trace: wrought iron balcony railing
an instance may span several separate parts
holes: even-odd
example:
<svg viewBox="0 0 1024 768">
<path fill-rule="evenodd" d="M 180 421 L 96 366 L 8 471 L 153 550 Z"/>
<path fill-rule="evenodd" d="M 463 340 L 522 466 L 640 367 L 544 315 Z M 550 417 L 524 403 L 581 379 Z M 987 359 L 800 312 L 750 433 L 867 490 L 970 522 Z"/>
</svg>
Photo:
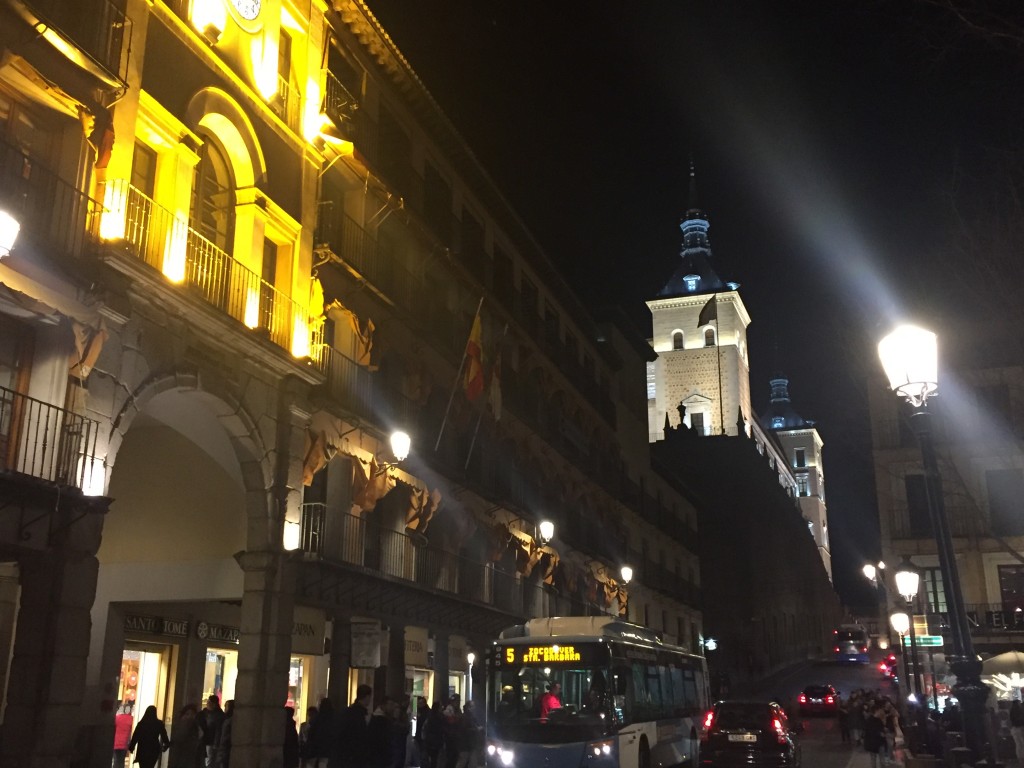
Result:
<svg viewBox="0 0 1024 768">
<path fill-rule="evenodd" d="M 308 310 L 229 255 L 190 226 L 185 218 L 163 208 L 126 181 L 109 182 L 104 196 L 106 204 L 100 233 L 106 240 L 122 240 L 129 245 L 135 256 L 154 268 L 160 270 L 174 282 L 183 282 L 198 293 L 206 302 L 249 327 L 266 330 L 271 341 L 284 349 L 307 354 L 312 342 Z M 304 342 L 305 350 L 295 349 Z"/>
<path fill-rule="evenodd" d="M 493 563 L 475 561 L 432 546 L 417 546 L 407 534 L 388 529 L 351 514 L 342 513 L 330 514 L 323 503 L 303 504 L 301 548 L 304 553 L 317 559 L 356 567 L 433 590 L 450 593 L 466 599 L 493 606 L 512 615 L 524 615 L 542 602 L 544 587 L 535 580 L 502 569 Z M 558 609 L 577 614 L 591 614 L 604 612 L 599 606 L 581 603 L 566 596 L 557 596 Z"/>
<path fill-rule="evenodd" d="M 24 153 L 20 148 L 0 141 L 0 205 L 16 217 L 21 225 L 20 238 L 47 249 L 50 255 L 63 259 L 68 257 L 77 258 L 84 254 L 87 244 L 95 240 L 94 218 L 89 214 L 99 209 L 99 205 L 76 187 L 61 178 L 53 171 Z"/>
<path fill-rule="evenodd" d="M 126 44 L 130 44 L 132 23 L 123 10 L 110 0 L 78 0 L 71 2 L 64 0 L 27 0 L 27 6 L 47 24 L 57 29 L 93 61 L 102 67 L 111 78 L 123 84 L 126 80 L 128 57 L 125 53 Z"/>
<path fill-rule="evenodd" d="M 97 450 L 98 423 L 67 410 L 0 386 L 0 470 L 13 472 L 71 487 L 87 490 L 97 465 Z"/>
<path fill-rule="evenodd" d="M 299 91 L 291 86 L 287 78 L 278 74 L 278 89 L 270 104 L 271 108 L 285 123 L 288 127 L 294 130 L 299 130 L 300 102 Z"/>
<path fill-rule="evenodd" d="M 358 101 L 348 89 L 329 71 L 325 70 L 324 112 L 346 139 L 354 142 L 356 130 L 355 116 L 359 106 Z"/>
</svg>

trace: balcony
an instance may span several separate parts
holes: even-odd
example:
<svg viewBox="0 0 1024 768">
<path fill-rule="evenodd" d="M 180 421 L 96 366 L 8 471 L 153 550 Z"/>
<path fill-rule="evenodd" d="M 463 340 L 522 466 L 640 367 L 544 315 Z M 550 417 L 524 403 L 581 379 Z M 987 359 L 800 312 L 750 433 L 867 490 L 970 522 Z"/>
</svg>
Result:
<svg viewBox="0 0 1024 768">
<path fill-rule="evenodd" d="M 99 423 L 64 409 L 0 386 L 0 471 L 13 472 L 68 487 L 91 491 L 92 474 L 99 461 L 96 452 Z"/>
<path fill-rule="evenodd" d="M 300 100 L 298 90 L 292 87 L 285 77 L 278 75 L 278 90 L 270 102 L 270 107 L 285 124 L 293 130 L 298 131 L 300 127 Z"/>
<path fill-rule="evenodd" d="M 22 152 L 20 148 L 0 141 L 0 204 L 19 220 L 21 227 L 20 238 L 46 250 L 48 254 L 63 260 L 79 258 L 85 253 L 87 245 L 97 240 L 91 212 L 99 210 L 100 206 L 72 184 L 65 181 L 54 172 Z"/>
<path fill-rule="evenodd" d="M 604 612 L 597 606 L 584 604 L 566 597 L 553 595 L 534 580 L 504 570 L 490 562 L 478 562 L 432 546 L 418 546 L 404 533 L 384 528 L 354 515 L 329 512 L 323 503 L 303 504 L 301 550 L 305 558 L 344 568 L 350 568 L 435 593 L 445 593 L 469 602 L 491 607 L 511 616 L 526 617 L 546 603 L 551 615 L 588 615 Z"/>
<path fill-rule="evenodd" d="M 325 71 L 324 112 L 346 140 L 355 142 L 356 126 L 355 116 L 359 106 L 358 101 L 344 85 L 329 71 Z"/>
<path fill-rule="evenodd" d="M 234 259 L 190 226 L 185 218 L 163 208 L 127 182 L 115 181 L 107 184 L 100 233 L 105 240 L 122 241 L 133 256 L 167 276 L 174 283 L 182 283 L 194 294 L 210 305 L 250 328 L 264 331 L 274 344 L 299 356 L 307 356 L 312 343 L 308 311 L 244 265 Z"/>
<path fill-rule="evenodd" d="M 124 50 L 131 37 L 131 22 L 120 8 L 110 0 L 78 0 L 71 2 L 64 0 L 26 0 L 26 4 L 45 29 L 40 33 L 77 65 L 102 79 L 112 86 L 123 86 L 126 81 L 128 60 Z"/>
</svg>

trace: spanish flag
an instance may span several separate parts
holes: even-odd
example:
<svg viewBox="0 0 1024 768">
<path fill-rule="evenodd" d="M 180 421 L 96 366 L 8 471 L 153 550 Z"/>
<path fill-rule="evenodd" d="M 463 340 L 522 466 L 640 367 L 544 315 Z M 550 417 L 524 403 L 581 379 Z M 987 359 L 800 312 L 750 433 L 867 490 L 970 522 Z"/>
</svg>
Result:
<svg viewBox="0 0 1024 768">
<path fill-rule="evenodd" d="M 479 308 L 473 320 L 471 332 L 467 342 L 465 357 L 466 357 L 463 382 L 463 388 L 468 400 L 472 402 L 479 398 L 484 389 L 484 371 L 482 361 L 482 334 L 480 313 Z"/>
</svg>

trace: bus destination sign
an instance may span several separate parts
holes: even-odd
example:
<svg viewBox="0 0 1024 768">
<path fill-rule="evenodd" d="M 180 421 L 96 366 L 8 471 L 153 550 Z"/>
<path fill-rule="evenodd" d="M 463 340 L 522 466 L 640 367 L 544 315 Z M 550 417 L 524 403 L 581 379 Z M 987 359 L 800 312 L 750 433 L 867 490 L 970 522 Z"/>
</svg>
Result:
<svg viewBox="0 0 1024 768">
<path fill-rule="evenodd" d="M 591 664 L 599 661 L 601 656 L 607 661 L 607 647 L 588 644 L 583 646 L 575 645 L 552 644 L 536 645 L 517 644 L 501 646 L 497 649 L 496 659 L 500 665 L 535 664 Z M 599 652 L 598 647 L 604 648 L 604 655 Z"/>
</svg>

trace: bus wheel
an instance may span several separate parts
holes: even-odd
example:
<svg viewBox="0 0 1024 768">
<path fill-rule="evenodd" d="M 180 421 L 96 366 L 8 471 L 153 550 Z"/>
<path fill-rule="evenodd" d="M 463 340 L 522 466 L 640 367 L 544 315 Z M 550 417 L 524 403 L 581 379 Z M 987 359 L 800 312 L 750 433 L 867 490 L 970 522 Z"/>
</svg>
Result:
<svg viewBox="0 0 1024 768">
<path fill-rule="evenodd" d="M 638 768 L 651 768 L 651 761 L 649 745 L 646 736 L 642 736 L 640 741 L 638 763 Z"/>
</svg>

